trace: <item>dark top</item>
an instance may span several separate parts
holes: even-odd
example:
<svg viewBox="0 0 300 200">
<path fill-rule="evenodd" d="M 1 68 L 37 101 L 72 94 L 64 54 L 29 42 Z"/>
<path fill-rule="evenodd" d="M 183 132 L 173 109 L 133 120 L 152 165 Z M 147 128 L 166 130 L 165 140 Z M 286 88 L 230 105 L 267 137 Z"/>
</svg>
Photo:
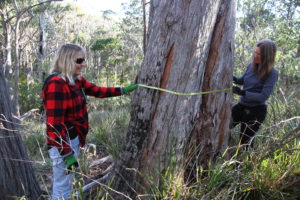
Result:
<svg viewBox="0 0 300 200">
<path fill-rule="evenodd" d="M 252 107 L 260 105 L 264 105 L 271 94 L 276 83 L 278 79 L 278 73 L 274 67 L 267 77 L 266 80 L 262 80 L 259 78 L 258 74 L 253 71 L 253 69 L 252 64 L 249 64 L 245 73 L 240 77 L 236 77 L 236 83 L 242 85 L 243 85 L 243 90 L 245 90 L 246 91 L 245 96 L 241 96 L 239 103 L 246 106 Z"/>
</svg>

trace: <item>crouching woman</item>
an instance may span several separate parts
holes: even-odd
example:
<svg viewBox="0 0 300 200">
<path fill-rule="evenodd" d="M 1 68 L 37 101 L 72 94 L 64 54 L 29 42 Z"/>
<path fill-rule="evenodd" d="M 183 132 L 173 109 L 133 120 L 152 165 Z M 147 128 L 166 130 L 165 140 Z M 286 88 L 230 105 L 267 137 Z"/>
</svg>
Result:
<svg viewBox="0 0 300 200">
<path fill-rule="evenodd" d="M 259 41 L 254 49 L 253 55 L 253 59 L 252 63 L 248 65 L 246 70 L 244 74 L 240 77 L 233 77 L 233 82 L 244 87 L 242 88 L 235 86 L 233 88 L 233 93 L 234 93 L 240 96 L 239 103 L 234 106 L 232 110 L 232 117 L 233 123 L 231 129 L 238 124 L 241 124 L 240 133 L 240 140 L 242 145 L 249 146 L 253 147 L 253 143 L 255 134 L 259 129 L 260 125 L 264 122 L 267 112 L 267 107 L 266 102 L 271 94 L 276 83 L 278 79 L 278 73 L 274 66 L 276 51 L 276 46 L 274 42 L 268 39 L 264 39 Z"/>
</svg>

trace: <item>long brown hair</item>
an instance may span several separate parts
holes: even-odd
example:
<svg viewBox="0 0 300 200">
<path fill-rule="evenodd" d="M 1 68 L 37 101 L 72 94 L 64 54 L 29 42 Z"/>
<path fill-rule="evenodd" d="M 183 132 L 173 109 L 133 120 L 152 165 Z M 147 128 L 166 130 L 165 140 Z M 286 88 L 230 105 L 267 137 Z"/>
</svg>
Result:
<svg viewBox="0 0 300 200">
<path fill-rule="evenodd" d="M 268 39 L 263 39 L 258 42 L 256 46 L 260 48 L 261 63 L 255 63 L 254 60 L 254 55 L 253 58 L 253 71 L 257 73 L 261 80 L 265 80 L 270 72 L 271 72 L 274 66 L 275 59 L 276 53 L 276 45 L 272 40 Z"/>
</svg>

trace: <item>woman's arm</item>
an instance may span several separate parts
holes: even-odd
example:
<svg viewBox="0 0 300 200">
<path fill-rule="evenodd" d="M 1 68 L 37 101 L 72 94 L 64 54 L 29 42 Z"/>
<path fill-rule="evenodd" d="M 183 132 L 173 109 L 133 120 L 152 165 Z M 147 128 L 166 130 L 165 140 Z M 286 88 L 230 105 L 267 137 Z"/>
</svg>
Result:
<svg viewBox="0 0 300 200">
<path fill-rule="evenodd" d="M 80 83 L 81 81 L 81 86 L 86 94 L 86 95 L 93 96 L 99 98 L 103 98 L 110 97 L 119 96 L 123 94 L 122 88 L 120 87 L 99 87 L 89 82 L 82 77 L 81 76 Z"/>
<path fill-rule="evenodd" d="M 256 92 L 252 92 L 246 91 L 245 97 L 246 95 L 247 99 L 259 102 L 263 102 L 267 100 L 271 94 L 276 83 L 278 79 L 278 73 L 274 70 L 269 76 L 265 82 L 262 89 L 260 93 Z"/>
<path fill-rule="evenodd" d="M 244 78 L 251 65 L 250 63 L 247 67 L 247 68 L 243 75 L 240 77 L 233 76 L 233 82 L 236 84 L 243 85 L 244 83 Z"/>
</svg>

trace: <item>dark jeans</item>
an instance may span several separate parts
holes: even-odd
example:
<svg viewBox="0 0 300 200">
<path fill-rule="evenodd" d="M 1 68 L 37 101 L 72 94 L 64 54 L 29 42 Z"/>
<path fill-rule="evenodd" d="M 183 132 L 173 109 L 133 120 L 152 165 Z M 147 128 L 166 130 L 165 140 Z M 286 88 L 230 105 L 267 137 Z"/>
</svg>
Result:
<svg viewBox="0 0 300 200">
<path fill-rule="evenodd" d="M 235 127 L 237 124 L 241 123 L 240 134 L 240 136 L 241 144 L 245 145 L 249 144 L 252 148 L 253 146 L 253 140 L 252 138 L 259 129 L 260 125 L 262 124 L 265 119 L 267 112 L 267 106 L 265 105 L 261 105 L 253 107 L 250 107 L 242 105 L 238 103 L 232 109 L 232 117 L 233 123 L 231 128 Z"/>
</svg>

